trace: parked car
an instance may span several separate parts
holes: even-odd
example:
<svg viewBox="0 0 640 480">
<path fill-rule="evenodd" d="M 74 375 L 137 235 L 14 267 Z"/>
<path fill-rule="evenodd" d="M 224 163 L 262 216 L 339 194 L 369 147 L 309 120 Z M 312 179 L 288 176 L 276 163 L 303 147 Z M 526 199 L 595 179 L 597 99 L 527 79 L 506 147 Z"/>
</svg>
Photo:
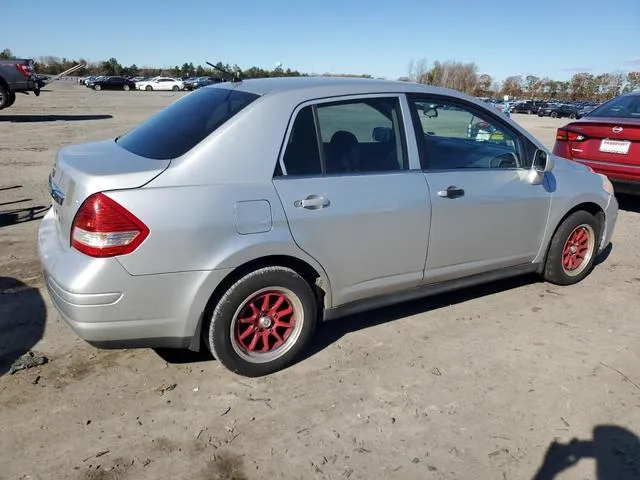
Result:
<svg viewBox="0 0 640 480">
<path fill-rule="evenodd" d="M 97 79 L 91 80 L 86 82 L 86 86 L 97 91 L 102 90 L 123 90 L 127 91 L 136 89 L 136 83 L 133 81 L 123 77 L 113 76 L 111 77 L 98 77 Z"/>
<path fill-rule="evenodd" d="M 554 118 L 567 118 L 574 119 L 578 118 L 579 114 L 579 110 L 575 106 L 564 104 L 551 104 L 539 108 L 537 112 L 538 116 L 541 117 L 548 116 Z"/>
<path fill-rule="evenodd" d="M 184 83 L 180 80 L 174 78 L 166 77 L 155 77 L 149 80 L 138 82 L 136 84 L 136 88 L 139 90 L 143 90 L 150 91 L 157 90 L 164 91 L 168 90 L 179 91 L 184 89 Z"/>
<path fill-rule="evenodd" d="M 640 92 L 635 91 L 615 98 L 604 103 L 579 120 L 568 124 L 558 129 L 554 149 L 556 155 L 587 165 L 595 171 L 606 175 L 612 180 L 617 192 L 640 194 Z"/>
<path fill-rule="evenodd" d="M 538 110 L 546 106 L 546 102 L 539 101 L 535 101 L 527 100 L 529 101 L 517 102 L 512 106 L 511 111 L 513 113 L 522 113 L 531 114 L 538 113 Z"/>
<path fill-rule="evenodd" d="M 507 277 L 536 272 L 548 281 L 563 286 L 580 282 L 593 268 L 598 254 L 609 244 L 619 209 L 609 180 L 581 165 L 554 156 L 518 124 L 482 102 L 452 90 L 403 82 L 322 77 L 318 78 L 269 78 L 217 84 L 191 92 L 120 137 L 62 148 L 57 154 L 49 180 L 53 207 L 40 223 L 38 237 L 39 254 L 50 295 L 61 316 L 83 339 L 102 348 L 143 347 L 209 348 L 222 365 L 244 376 L 258 376 L 281 370 L 296 360 L 311 339 L 317 323 L 382 306 Z"/>
<path fill-rule="evenodd" d="M 215 77 L 210 77 L 205 76 L 201 77 L 197 77 L 190 80 L 184 83 L 185 90 L 194 90 L 206 86 L 222 82 L 223 80 L 219 78 Z"/>
</svg>

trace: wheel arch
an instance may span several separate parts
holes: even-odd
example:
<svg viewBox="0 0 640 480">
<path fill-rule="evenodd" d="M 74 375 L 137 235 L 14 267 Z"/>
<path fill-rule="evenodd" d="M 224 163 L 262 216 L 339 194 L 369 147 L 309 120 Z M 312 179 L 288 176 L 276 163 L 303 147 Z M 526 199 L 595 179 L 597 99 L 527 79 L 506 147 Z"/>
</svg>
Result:
<svg viewBox="0 0 640 480">
<path fill-rule="evenodd" d="M 211 317 L 212 311 L 224 293 L 238 280 L 249 273 L 265 267 L 276 266 L 291 268 L 308 282 L 317 298 L 319 310 L 331 306 L 331 292 L 327 277 L 323 271 L 313 266 L 308 262 L 300 258 L 284 254 L 278 254 L 259 257 L 246 262 L 230 270 L 218 284 L 211 293 L 197 320 L 196 327 L 188 350 L 199 351 L 201 350 L 203 328 Z"/>
<path fill-rule="evenodd" d="M 593 215 L 598 222 L 600 229 L 598 233 L 599 236 L 597 248 L 599 248 L 603 238 L 605 223 L 606 220 L 605 215 L 604 208 L 596 202 L 592 200 L 584 200 L 567 209 L 555 224 L 553 229 L 545 239 L 544 248 L 539 256 L 540 270 L 544 269 L 552 239 L 560 226 L 569 216 L 578 211 L 585 211 Z"/>
</svg>

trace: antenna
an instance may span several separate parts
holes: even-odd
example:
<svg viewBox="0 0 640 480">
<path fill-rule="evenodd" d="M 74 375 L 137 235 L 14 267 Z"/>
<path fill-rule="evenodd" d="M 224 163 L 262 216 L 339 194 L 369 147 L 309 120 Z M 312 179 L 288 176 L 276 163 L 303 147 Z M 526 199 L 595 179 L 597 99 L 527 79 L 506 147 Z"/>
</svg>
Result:
<svg viewBox="0 0 640 480">
<path fill-rule="evenodd" d="M 238 69 L 237 75 L 223 68 L 219 67 L 215 65 L 210 62 L 206 61 L 207 64 L 226 75 L 229 80 L 233 83 L 240 82 L 242 81 L 242 72 Z"/>
</svg>

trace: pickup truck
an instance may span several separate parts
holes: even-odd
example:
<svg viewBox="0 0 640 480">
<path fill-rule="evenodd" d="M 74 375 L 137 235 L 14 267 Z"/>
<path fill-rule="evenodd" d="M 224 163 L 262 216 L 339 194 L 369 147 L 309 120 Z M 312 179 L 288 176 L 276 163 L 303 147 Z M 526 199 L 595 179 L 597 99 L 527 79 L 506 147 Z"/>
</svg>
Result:
<svg viewBox="0 0 640 480">
<path fill-rule="evenodd" d="M 33 92 L 37 97 L 40 93 L 40 90 L 43 84 L 35 74 L 33 60 L 29 59 L 11 59 L 7 60 L 0 60 L 0 110 L 10 107 L 15 101 L 16 97 L 16 93 L 24 93 Z"/>
</svg>

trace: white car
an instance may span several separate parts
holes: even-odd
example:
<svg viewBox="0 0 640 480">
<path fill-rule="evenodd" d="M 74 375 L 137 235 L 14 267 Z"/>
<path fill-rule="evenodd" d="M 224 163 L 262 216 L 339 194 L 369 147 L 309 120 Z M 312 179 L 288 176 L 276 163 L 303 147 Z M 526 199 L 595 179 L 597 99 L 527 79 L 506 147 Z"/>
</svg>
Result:
<svg viewBox="0 0 640 480">
<path fill-rule="evenodd" d="M 149 91 L 156 90 L 161 90 L 165 91 L 169 90 L 176 91 L 183 90 L 184 86 L 183 82 L 174 78 L 166 77 L 155 77 L 149 80 L 136 83 L 136 89 Z"/>
</svg>

